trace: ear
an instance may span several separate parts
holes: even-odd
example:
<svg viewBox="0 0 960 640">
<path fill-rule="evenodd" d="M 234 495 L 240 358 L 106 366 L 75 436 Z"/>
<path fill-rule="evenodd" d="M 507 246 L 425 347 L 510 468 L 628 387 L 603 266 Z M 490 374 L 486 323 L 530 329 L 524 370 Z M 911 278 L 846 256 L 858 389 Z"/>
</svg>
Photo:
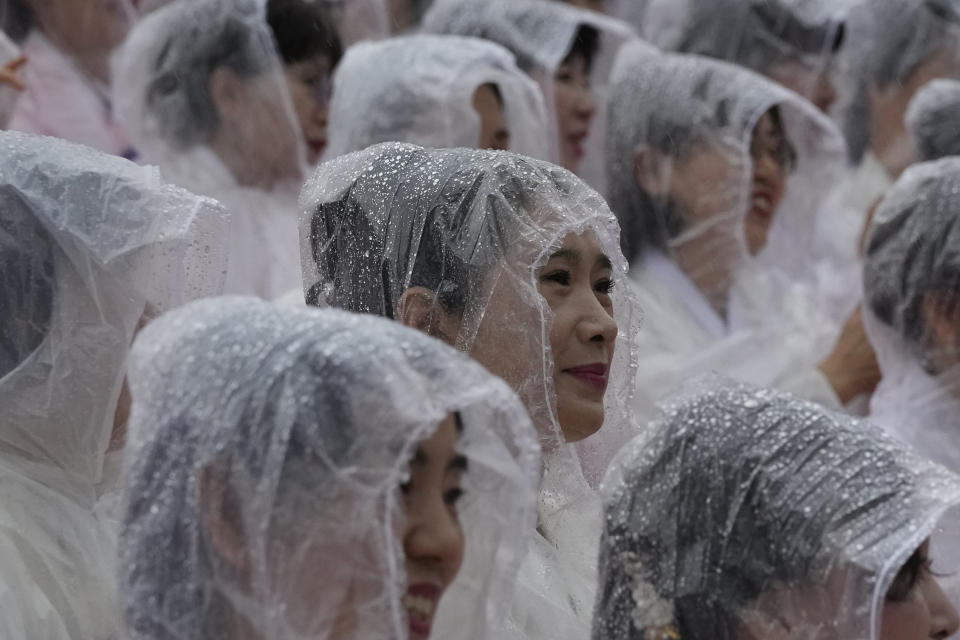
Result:
<svg viewBox="0 0 960 640">
<path fill-rule="evenodd" d="M 672 167 L 671 159 L 659 151 L 645 144 L 638 144 L 634 150 L 634 177 L 637 185 L 645 192 L 652 197 L 664 195 L 668 190 L 670 171 Z"/>
<path fill-rule="evenodd" d="M 456 319 L 444 311 L 437 301 L 435 292 L 425 287 L 415 286 L 407 289 L 401 296 L 398 303 L 397 320 L 406 326 L 416 329 L 441 340 L 451 345 L 455 345 L 458 328 Z"/>
<path fill-rule="evenodd" d="M 243 529 L 242 514 L 237 497 L 229 486 L 226 463 L 221 460 L 210 463 L 201 470 L 198 480 L 198 487 L 202 530 L 205 534 L 217 556 L 239 575 L 246 575 L 249 563 L 246 537 Z"/>
<path fill-rule="evenodd" d="M 208 81 L 208 90 L 218 114 L 228 117 L 236 111 L 243 108 L 244 96 L 242 81 L 237 74 L 225 66 L 221 66 L 212 72 Z"/>
<path fill-rule="evenodd" d="M 953 351 L 960 347 L 960 319 L 957 314 L 960 309 L 957 297 L 951 294 L 936 292 L 925 292 L 923 299 L 923 311 L 924 321 L 927 327 L 927 340 L 930 347 L 939 350 Z"/>
</svg>

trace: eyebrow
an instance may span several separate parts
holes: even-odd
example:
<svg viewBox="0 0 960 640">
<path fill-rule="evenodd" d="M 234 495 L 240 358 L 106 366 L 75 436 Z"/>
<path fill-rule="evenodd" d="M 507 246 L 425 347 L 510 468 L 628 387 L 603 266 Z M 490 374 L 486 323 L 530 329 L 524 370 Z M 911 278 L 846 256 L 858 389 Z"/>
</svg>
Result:
<svg viewBox="0 0 960 640">
<path fill-rule="evenodd" d="M 562 248 L 551 254 L 550 259 L 557 259 L 568 260 L 577 265 L 581 259 L 581 254 L 577 250 L 566 248 Z M 613 265 L 611 259 L 605 254 L 601 253 L 597 258 L 595 263 L 597 267 L 607 270 L 613 270 Z"/>
</svg>

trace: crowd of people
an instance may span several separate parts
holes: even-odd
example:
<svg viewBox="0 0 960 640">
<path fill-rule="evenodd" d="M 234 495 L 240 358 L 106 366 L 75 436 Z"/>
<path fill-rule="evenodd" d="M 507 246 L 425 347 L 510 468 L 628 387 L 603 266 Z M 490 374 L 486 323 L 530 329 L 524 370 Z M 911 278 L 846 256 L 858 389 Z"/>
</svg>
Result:
<svg viewBox="0 0 960 640">
<path fill-rule="evenodd" d="M 827 640 L 914 640 L 952 637 L 960 621 L 960 0 L 0 0 L 0 638 L 15 640 Z"/>
</svg>

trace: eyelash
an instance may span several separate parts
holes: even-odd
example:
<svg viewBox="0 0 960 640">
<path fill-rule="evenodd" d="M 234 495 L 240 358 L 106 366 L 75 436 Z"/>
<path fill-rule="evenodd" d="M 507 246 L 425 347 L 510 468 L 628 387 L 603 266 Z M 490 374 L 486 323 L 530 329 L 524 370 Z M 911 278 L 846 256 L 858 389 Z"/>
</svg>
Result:
<svg viewBox="0 0 960 640">
<path fill-rule="evenodd" d="M 562 270 L 548 273 L 541 277 L 541 281 L 550 282 L 554 282 L 563 286 L 570 286 L 571 282 L 571 275 L 569 271 Z M 595 283 L 593 288 L 595 292 L 604 295 L 609 295 L 612 291 L 615 284 L 613 280 L 609 278 L 605 278 Z"/>
<path fill-rule="evenodd" d="M 455 506 L 460 501 L 464 494 L 464 490 L 460 488 L 452 489 L 445 492 L 443 498 L 446 505 L 451 506 Z M 401 491 L 405 496 L 409 494 L 411 487 L 411 483 L 404 483 L 399 486 Z"/>
</svg>

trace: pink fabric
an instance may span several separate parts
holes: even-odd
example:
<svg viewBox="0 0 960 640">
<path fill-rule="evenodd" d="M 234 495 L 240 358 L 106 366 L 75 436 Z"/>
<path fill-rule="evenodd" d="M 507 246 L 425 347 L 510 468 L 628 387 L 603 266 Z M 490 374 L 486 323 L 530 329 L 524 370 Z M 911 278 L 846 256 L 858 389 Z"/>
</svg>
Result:
<svg viewBox="0 0 960 640">
<path fill-rule="evenodd" d="M 120 125 L 112 117 L 108 101 L 76 67 L 70 59 L 54 47 L 40 32 L 35 30 L 29 35 L 22 48 L 27 60 L 22 75 L 27 88 L 21 94 L 9 124 L 9 129 L 59 137 L 117 155 L 133 156 L 131 146 Z"/>
</svg>

